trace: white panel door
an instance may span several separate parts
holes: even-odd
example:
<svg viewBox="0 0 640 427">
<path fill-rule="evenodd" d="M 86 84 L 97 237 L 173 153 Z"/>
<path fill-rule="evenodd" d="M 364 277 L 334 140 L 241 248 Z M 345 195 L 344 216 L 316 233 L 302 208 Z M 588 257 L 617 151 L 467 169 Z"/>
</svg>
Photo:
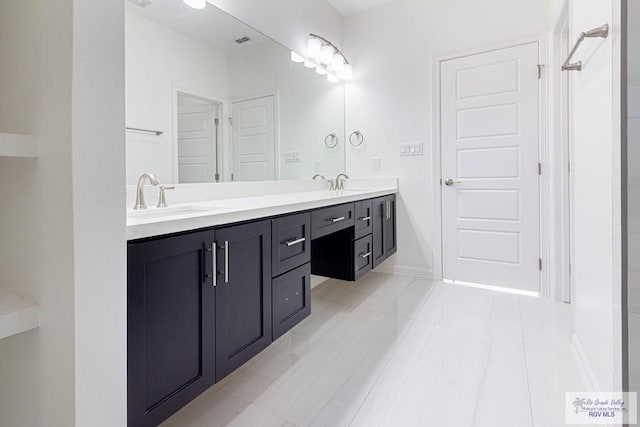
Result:
<svg viewBox="0 0 640 427">
<path fill-rule="evenodd" d="M 212 104 L 204 104 L 200 105 L 179 105 L 177 119 L 178 129 L 177 133 L 178 139 L 178 182 L 183 183 L 215 182 L 216 164 L 215 126 L 216 105 Z"/>
<path fill-rule="evenodd" d="M 276 179 L 275 166 L 275 109 L 273 96 L 267 96 L 233 103 L 233 118 L 232 122 L 233 134 L 233 167 L 234 181 L 260 181 Z"/>
<path fill-rule="evenodd" d="M 443 275 L 445 279 L 539 292 L 539 186 L 538 163 L 539 129 L 538 43 L 533 43 L 441 62 L 441 114 Z"/>
</svg>

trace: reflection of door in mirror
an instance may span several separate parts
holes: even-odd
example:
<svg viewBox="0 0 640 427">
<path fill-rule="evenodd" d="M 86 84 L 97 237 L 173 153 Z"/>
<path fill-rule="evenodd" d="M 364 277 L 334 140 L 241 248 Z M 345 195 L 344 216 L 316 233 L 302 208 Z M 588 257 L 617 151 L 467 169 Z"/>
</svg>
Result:
<svg viewBox="0 0 640 427">
<path fill-rule="evenodd" d="M 219 154 L 218 142 L 220 138 L 219 125 L 219 112 L 222 106 L 215 101 L 179 92 L 177 98 L 177 147 L 178 183 L 219 182 L 218 158 Z"/>
<path fill-rule="evenodd" d="M 233 172 L 232 176 L 234 181 L 261 181 L 277 179 L 276 172 L 276 128 L 274 95 L 234 102 L 232 126 L 233 138 Z"/>
</svg>

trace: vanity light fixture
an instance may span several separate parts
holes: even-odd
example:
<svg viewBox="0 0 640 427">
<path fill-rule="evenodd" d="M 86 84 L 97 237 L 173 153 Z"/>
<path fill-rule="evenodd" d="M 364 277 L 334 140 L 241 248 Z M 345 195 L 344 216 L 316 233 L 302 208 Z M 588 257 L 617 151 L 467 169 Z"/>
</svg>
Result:
<svg viewBox="0 0 640 427">
<path fill-rule="evenodd" d="M 342 80 L 351 80 L 352 76 L 352 66 L 341 51 L 330 41 L 316 34 L 310 33 L 306 48 L 306 54 L 303 56 L 291 50 L 291 60 L 296 63 L 303 62 L 305 67 L 310 68 L 315 68 L 317 74 L 322 75 L 327 75 L 327 80 L 332 83 Z"/>
<path fill-rule="evenodd" d="M 183 2 L 193 9 L 203 9 L 206 7 L 207 1 L 205 0 L 183 0 Z"/>
</svg>

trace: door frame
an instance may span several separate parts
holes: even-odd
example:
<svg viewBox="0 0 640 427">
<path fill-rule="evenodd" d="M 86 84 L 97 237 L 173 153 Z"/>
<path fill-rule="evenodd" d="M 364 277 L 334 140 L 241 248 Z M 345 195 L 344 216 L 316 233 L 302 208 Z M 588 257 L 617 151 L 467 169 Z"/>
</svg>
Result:
<svg viewBox="0 0 640 427">
<path fill-rule="evenodd" d="M 562 71 L 561 66 L 568 53 L 571 34 L 571 24 L 570 20 L 571 2 L 565 2 L 560 10 L 554 27 L 550 34 L 553 45 L 550 61 L 553 67 L 550 76 L 550 139 L 558 142 L 551 147 L 555 152 L 555 182 L 554 189 L 556 193 L 555 199 L 558 224 L 554 224 L 556 244 L 552 246 L 551 263 L 554 284 L 552 297 L 559 301 L 570 303 L 574 285 L 570 267 L 573 262 L 573 214 L 572 205 L 573 183 L 569 165 L 573 163 L 572 124 L 569 113 L 571 108 L 571 80 L 568 73 Z M 563 39 L 567 32 L 567 40 Z"/>
<path fill-rule="evenodd" d="M 274 180 L 280 180 L 281 174 L 281 170 L 280 153 L 281 149 L 280 144 L 280 119 L 279 108 L 280 104 L 279 95 L 279 89 L 274 92 L 271 92 L 260 94 L 253 96 L 244 97 L 231 100 L 229 104 L 230 108 L 229 112 L 231 113 L 230 118 L 233 118 L 233 103 L 242 102 L 269 97 L 272 96 L 274 100 L 274 136 L 275 176 Z M 233 147 L 230 145 L 233 144 L 233 124 L 231 124 L 229 139 L 229 165 L 230 175 L 235 172 L 233 168 L 234 161 L 233 156 Z"/>
<path fill-rule="evenodd" d="M 433 139 L 432 150 L 432 171 L 434 215 L 436 229 L 433 255 L 434 275 L 437 279 L 443 280 L 443 240 L 442 207 L 442 190 L 441 175 L 442 171 L 441 126 L 441 75 L 440 71 L 442 62 L 460 58 L 533 43 L 537 43 L 539 48 L 538 63 L 544 65 L 549 63 L 547 56 L 547 35 L 525 38 L 475 49 L 437 54 L 432 57 L 433 70 L 432 127 Z M 551 295 L 551 271 L 546 264 L 550 258 L 550 241 L 549 237 L 551 216 L 549 207 L 551 202 L 548 168 L 550 151 L 548 134 L 547 79 L 547 70 L 543 67 L 539 84 L 539 129 L 538 158 L 542 166 L 542 173 L 539 177 L 539 197 L 540 221 L 539 228 L 540 250 L 540 257 L 543 261 L 543 267 L 540 276 L 539 296 L 545 296 Z"/>
<path fill-rule="evenodd" d="M 178 97 L 180 94 L 206 100 L 218 105 L 219 110 L 218 113 L 219 124 L 218 131 L 218 151 L 216 154 L 216 160 L 218 164 L 218 172 L 221 178 L 220 182 L 224 182 L 224 156 L 225 137 L 228 133 L 225 130 L 225 123 L 223 119 L 224 115 L 228 108 L 225 102 L 222 98 L 187 89 L 180 87 L 172 86 L 172 156 L 173 182 L 179 184 L 179 170 L 178 147 Z"/>
</svg>

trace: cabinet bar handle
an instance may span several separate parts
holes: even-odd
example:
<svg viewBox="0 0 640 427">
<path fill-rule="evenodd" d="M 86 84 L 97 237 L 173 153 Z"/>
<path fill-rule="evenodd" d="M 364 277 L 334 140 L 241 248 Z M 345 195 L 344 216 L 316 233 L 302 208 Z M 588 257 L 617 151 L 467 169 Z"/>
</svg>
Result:
<svg viewBox="0 0 640 427">
<path fill-rule="evenodd" d="M 298 239 L 284 242 L 285 245 L 289 247 L 302 243 L 306 241 L 306 238 L 303 237 Z"/>
<path fill-rule="evenodd" d="M 365 258 L 367 258 L 371 256 L 371 252 L 367 252 L 367 253 L 360 254 L 359 256 L 364 259 Z"/>
<path fill-rule="evenodd" d="M 369 216 L 365 216 L 367 217 L 362 217 L 358 219 L 361 221 L 368 221 L 372 218 Z"/>
<path fill-rule="evenodd" d="M 217 287 L 217 246 L 216 242 L 214 242 L 211 247 L 212 257 L 212 263 L 213 287 Z"/>
<path fill-rule="evenodd" d="M 224 261 L 225 263 L 225 283 L 229 283 L 229 242 L 225 241 L 224 245 L 225 255 Z"/>
<path fill-rule="evenodd" d="M 390 219 L 390 201 L 387 201 L 386 204 L 386 219 Z"/>
<path fill-rule="evenodd" d="M 345 218 L 343 215 L 342 217 L 334 218 L 330 219 L 332 220 L 330 221 L 334 223 L 339 222 L 345 219 Z"/>
</svg>

